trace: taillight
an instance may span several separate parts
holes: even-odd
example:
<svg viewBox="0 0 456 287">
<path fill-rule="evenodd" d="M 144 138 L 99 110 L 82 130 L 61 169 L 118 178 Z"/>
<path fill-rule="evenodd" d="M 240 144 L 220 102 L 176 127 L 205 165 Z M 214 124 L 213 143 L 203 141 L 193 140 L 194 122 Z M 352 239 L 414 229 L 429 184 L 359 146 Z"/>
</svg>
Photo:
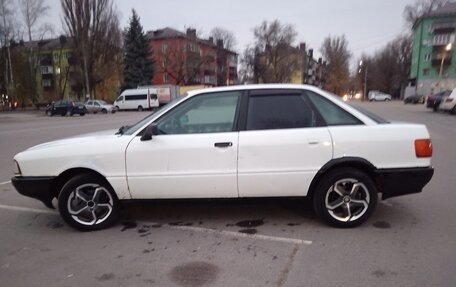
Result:
<svg viewBox="0 0 456 287">
<path fill-rule="evenodd" d="M 419 158 L 427 157 L 431 157 L 433 152 L 433 150 L 432 141 L 429 139 L 417 139 L 419 140 L 415 140 L 415 148 L 416 156 Z"/>
</svg>

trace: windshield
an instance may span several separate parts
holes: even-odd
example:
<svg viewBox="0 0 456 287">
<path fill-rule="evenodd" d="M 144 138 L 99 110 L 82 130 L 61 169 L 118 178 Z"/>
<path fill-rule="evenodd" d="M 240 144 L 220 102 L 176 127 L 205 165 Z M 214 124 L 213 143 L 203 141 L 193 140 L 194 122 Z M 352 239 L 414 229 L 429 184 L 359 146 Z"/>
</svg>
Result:
<svg viewBox="0 0 456 287">
<path fill-rule="evenodd" d="M 181 101 L 185 99 L 189 95 L 185 94 L 183 96 L 177 97 L 168 103 L 161 107 L 156 111 L 150 114 L 135 124 L 126 128 L 125 127 L 122 131 L 123 134 L 130 135 L 134 133 L 139 129 L 143 127 L 146 124 L 154 117 L 158 117 L 176 105 Z"/>
</svg>

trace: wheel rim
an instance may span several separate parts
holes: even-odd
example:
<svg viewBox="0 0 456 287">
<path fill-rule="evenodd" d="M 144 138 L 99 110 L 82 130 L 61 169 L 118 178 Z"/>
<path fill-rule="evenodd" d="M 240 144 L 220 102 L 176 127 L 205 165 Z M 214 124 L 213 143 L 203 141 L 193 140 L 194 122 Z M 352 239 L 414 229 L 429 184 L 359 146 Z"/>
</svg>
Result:
<svg viewBox="0 0 456 287">
<path fill-rule="evenodd" d="M 73 219 L 77 222 L 84 225 L 94 225 L 99 224 L 108 219 L 112 212 L 114 200 L 110 192 L 105 187 L 92 183 L 85 184 L 78 187 L 72 192 L 68 199 L 67 205 L 68 211 Z"/>
<path fill-rule="evenodd" d="M 355 221 L 365 214 L 369 208 L 370 198 L 368 188 L 361 182 L 352 178 L 345 178 L 347 179 L 342 179 L 336 182 L 331 186 L 326 194 L 325 205 L 329 214 L 335 219 L 342 222 L 348 222 Z"/>
</svg>

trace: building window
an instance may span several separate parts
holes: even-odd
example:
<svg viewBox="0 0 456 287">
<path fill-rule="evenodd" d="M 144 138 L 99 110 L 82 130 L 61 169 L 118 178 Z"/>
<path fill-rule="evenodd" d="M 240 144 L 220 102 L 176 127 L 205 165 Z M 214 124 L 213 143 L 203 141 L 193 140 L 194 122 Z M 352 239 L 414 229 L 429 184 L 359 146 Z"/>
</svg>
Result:
<svg viewBox="0 0 456 287">
<path fill-rule="evenodd" d="M 45 74 L 52 74 L 52 67 L 46 66 L 41 66 L 40 69 L 42 75 Z"/>
<path fill-rule="evenodd" d="M 424 55 L 424 61 L 426 61 L 426 62 L 431 60 L 431 55 L 432 54 L 428 53 Z"/>
<path fill-rule="evenodd" d="M 167 44 L 163 44 L 161 47 L 162 54 L 163 53 L 167 53 L 168 47 L 168 45 Z"/>
<path fill-rule="evenodd" d="M 455 39 L 455 34 L 438 34 L 434 36 L 433 40 L 433 44 L 436 45 L 446 45 L 449 43 L 453 43 Z"/>
<path fill-rule="evenodd" d="M 168 83 L 169 81 L 169 76 L 166 72 L 163 76 L 163 81 L 164 83 Z"/>
<path fill-rule="evenodd" d="M 423 76 L 429 76 L 430 72 L 430 69 L 429 68 L 425 68 L 424 70 L 423 68 Z"/>
<path fill-rule="evenodd" d="M 51 87 L 51 80 L 49 79 L 44 79 L 42 82 L 43 87 Z"/>
</svg>

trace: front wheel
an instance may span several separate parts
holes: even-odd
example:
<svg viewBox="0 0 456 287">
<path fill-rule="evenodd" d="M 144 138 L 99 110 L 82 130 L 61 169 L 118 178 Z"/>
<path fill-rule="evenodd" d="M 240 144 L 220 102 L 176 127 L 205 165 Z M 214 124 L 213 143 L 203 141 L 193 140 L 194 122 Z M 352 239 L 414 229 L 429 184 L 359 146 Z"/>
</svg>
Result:
<svg viewBox="0 0 456 287">
<path fill-rule="evenodd" d="M 80 174 L 69 180 L 63 187 L 59 195 L 58 200 L 59 211 L 64 221 L 74 228 L 83 231 L 92 231 L 106 228 L 114 224 L 119 216 L 120 204 L 118 199 L 108 182 L 100 177 L 88 174 Z"/>
<path fill-rule="evenodd" d="M 368 219 L 375 209 L 377 202 L 377 190 L 371 178 L 366 174 L 359 170 L 351 168 L 345 168 L 331 171 L 325 175 L 318 185 L 313 198 L 313 203 L 315 211 L 321 219 L 332 226 L 346 228 L 358 226 Z"/>
<path fill-rule="evenodd" d="M 138 111 L 141 111 L 139 112 L 143 111 L 143 107 L 142 106 L 138 106 Z"/>
</svg>

